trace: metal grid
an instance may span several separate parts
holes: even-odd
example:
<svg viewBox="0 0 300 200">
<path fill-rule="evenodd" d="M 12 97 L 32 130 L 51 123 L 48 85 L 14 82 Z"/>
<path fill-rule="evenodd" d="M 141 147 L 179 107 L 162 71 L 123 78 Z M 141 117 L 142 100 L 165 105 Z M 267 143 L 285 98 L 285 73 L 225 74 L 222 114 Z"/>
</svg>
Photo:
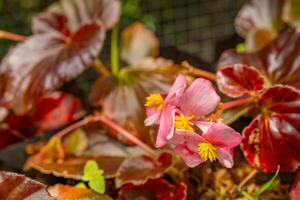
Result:
<svg viewBox="0 0 300 200">
<path fill-rule="evenodd" d="M 234 34 L 235 31 L 233 25 L 234 18 L 244 2 L 244 0 L 163 0 L 159 1 L 155 0 L 141 0 L 144 11 L 155 18 L 157 29 L 156 31 L 161 40 L 162 45 L 174 45 L 184 51 L 195 54 L 205 60 L 212 62 L 215 56 L 215 50 L 216 42 Z"/>
</svg>

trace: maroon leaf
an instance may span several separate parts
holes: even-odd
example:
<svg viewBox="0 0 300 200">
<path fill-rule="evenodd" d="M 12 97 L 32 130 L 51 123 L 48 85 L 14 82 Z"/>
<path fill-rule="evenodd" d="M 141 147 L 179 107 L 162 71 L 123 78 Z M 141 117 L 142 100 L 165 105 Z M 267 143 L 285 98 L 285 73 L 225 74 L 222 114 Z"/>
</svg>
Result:
<svg viewBox="0 0 300 200">
<path fill-rule="evenodd" d="M 269 84 L 274 84 L 278 83 L 290 85 L 300 88 L 300 63 L 298 62 L 300 54 L 300 33 L 299 29 L 290 29 L 281 35 L 275 40 L 266 47 L 260 51 L 256 53 L 249 53 L 239 54 L 233 50 L 229 50 L 224 52 L 220 58 L 218 66 L 223 66 L 235 64 L 240 63 L 251 65 L 255 67 L 260 70 L 262 74 L 266 77 Z"/>
<path fill-rule="evenodd" d="M 256 117 L 249 126 L 244 129 L 243 150 L 247 160 L 252 165 L 261 169 L 266 172 L 272 172 L 276 171 L 277 166 L 280 165 L 280 171 L 295 171 L 300 165 L 300 142 L 300 92 L 292 87 L 279 85 L 270 88 L 264 92 L 259 103 L 261 107 L 261 114 Z"/>
<path fill-rule="evenodd" d="M 235 20 L 235 26 L 236 30 L 240 35 L 246 39 L 247 50 L 252 51 L 256 51 L 266 46 L 270 42 L 277 36 L 277 31 L 281 28 L 283 24 L 281 19 L 281 15 L 284 2 L 284 0 L 253 0 L 244 6 L 239 12 Z"/>
<path fill-rule="evenodd" d="M 58 128 L 71 122 L 77 119 L 82 116 L 83 112 L 80 100 L 74 96 L 70 94 L 65 93 L 56 91 L 48 94 L 41 99 L 36 103 L 35 108 L 32 114 L 32 118 L 35 124 L 38 128 L 40 132 L 44 132 L 44 131 Z"/>
<path fill-rule="evenodd" d="M 59 87 L 65 82 L 70 80 L 76 77 L 92 64 L 100 51 L 103 43 L 105 32 L 99 24 L 88 24 L 83 26 L 77 31 L 68 36 L 61 32 L 55 31 L 50 31 L 46 33 L 33 35 L 23 43 L 19 45 L 14 49 L 4 58 L 0 71 L 0 78 L 3 90 L 2 90 L 4 99 L 9 103 L 11 108 L 18 114 L 25 114 L 37 100 L 47 92 L 55 89 Z"/>
<path fill-rule="evenodd" d="M 52 12 L 64 15 L 68 18 L 70 30 L 75 31 L 81 26 L 85 24 L 98 21 L 102 23 L 107 29 L 111 29 L 119 21 L 121 10 L 120 0 L 83 0 L 85 1 L 79 0 L 62 0 L 58 3 L 55 3 L 52 9 L 50 7 L 49 11 Z"/>
<path fill-rule="evenodd" d="M 152 180 L 151 179 L 146 182 L 145 184 L 136 186 L 132 184 L 127 184 L 123 186 L 121 190 L 119 195 L 125 199 L 125 200 L 136 199 L 140 198 L 143 199 L 149 199 L 170 200 L 183 200 L 187 199 L 187 186 L 182 182 L 177 183 L 174 185 L 169 183 L 169 182 L 162 178 L 158 179 Z"/>
<path fill-rule="evenodd" d="M 145 156 L 139 156 L 130 158 L 124 161 L 118 170 L 116 180 L 116 186 L 119 187 L 127 183 L 131 183 L 135 185 L 141 185 L 145 183 L 148 179 L 155 179 L 161 177 L 168 168 L 172 163 L 172 155 L 168 153 L 162 153 L 158 159 L 159 160 L 155 160 L 149 157 Z"/>
<path fill-rule="evenodd" d="M 50 187 L 49 186 L 48 190 L 51 195 L 52 196 L 56 198 L 56 200 L 86 200 L 90 199 L 95 200 L 113 200 L 109 196 L 96 193 L 91 190 L 85 188 L 81 188 L 64 185 L 58 184 L 55 185 Z"/>
<path fill-rule="evenodd" d="M 23 199 L 30 200 L 54 200 L 54 198 L 50 197 L 45 187 L 45 186 L 38 182 L 30 179 L 22 175 L 20 175 L 13 173 L 8 172 L 0 171 L 0 198 L 4 200 L 19 200 Z"/>
<path fill-rule="evenodd" d="M 217 81 L 220 91 L 231 97 L 237 97 L 254 94 L 263 89 L 264 85 L 264 81 L 263 78 L 258 70 L 251 66 L 239 64 L 233 64 L 235 65 L 231 65 L 224 67 L 220 68 L 217 73 Z"/>
</svg>

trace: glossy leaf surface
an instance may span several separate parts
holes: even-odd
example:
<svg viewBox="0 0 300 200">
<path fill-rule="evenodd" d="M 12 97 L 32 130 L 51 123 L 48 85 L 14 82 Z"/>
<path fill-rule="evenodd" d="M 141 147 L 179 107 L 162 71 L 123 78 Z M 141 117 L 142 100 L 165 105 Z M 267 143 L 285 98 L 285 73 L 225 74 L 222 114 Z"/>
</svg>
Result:
<svg viewBox="0 0 300 200">
<path fill-rule="evenodd" d="M 264 82 L 263 78 L 258 70 L 251 66 L 240 64 L 234 64 L 224 67 L 220 68 L 217 73 L 217 81 L 220 91 L 231 97 L 237 97 L 254 94 L 258 92 L 264 88 Z"/>
<path fill-rule="evenodd" d="M 232 50 L 228 50 L 223 53 L 218 63 L 220 67 L 239 63 L 246 64 L 256 67 L 266 78 L 267 82 L 271 85 L 279 83 L 284 84 L 291 85 L 300 88 L 300 64 L 299 60 L 300 52 L 300 29 L 290 29 L 282 34 L 275 40 L 266 47 L 260 51 L 256 53 L 245 53 L 239 54 Z"/>
<path fill-rule="evenodd" d="M 3 60 L 0 70 L 0 78 L 3 90 L 2 90 L 5 101 L 9 102 L 10 106 L 17 114 L 23 114 L 27 112 L 37 100 L 47 92 L 55 89 L 59 87 L 65 82 L 70 80 L 76 77 L 86 69 L 91 66 L 101 49 L 103 42 L 105 33 L 102 27 L 98 24 L 88 24 L 83 26 L 77 31 L 68 36 L 62 32 L 50 30 L 48 33 L 36 34 L 28 38 L 25 42 L 20 44 L 7 55 Z"/>
<path fill-rule="evenodd" d="M 300 152 L 300 92 L 293 88 L 286 86 L 282 86 L 278 85 L 270 88 L 264 92 L 259 103 L 261 106 L 261 114 L 256 117 L 249 126 L 244 129 L 243 150 L 246 158 L 250 164 L 261 169 L 266 172 L 275 172 L 279 164 L 281 171 L 295 171 L 300 165 L 300 156 L 298 152 Z"/>
</svg>

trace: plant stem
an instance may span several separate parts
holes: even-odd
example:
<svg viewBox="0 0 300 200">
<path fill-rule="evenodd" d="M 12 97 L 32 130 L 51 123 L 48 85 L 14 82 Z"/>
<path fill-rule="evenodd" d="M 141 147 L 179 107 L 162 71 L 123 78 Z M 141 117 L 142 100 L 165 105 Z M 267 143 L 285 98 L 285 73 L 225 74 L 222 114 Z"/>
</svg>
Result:
<svg viewBox="0 0 300 200">
<path fill-rule="evenodd" d="M 156 152 L 151 148 L 140 140 L 126 130 L 121 127 L 114 122 L 108 118 L 104 116 L 100 116 L 99 122 L 100 121 L 104 124 L 108 126 L 118 132 L 122 135 L 126 137 L 126 138 L 140 147 L 150 154 L 155 157 L 157 156 Z"/>
<path fill-rule="evenodd" d="M 6 31 L 0 30 L 0 39 L 8 39 L 10 40 L 22 42 L 26 40 L 27 37 L 25 36 L 20 35 L 12 33 Z"/>
<path fill-rule="evenodd" d="M 188 74 L 198 77 L 200 77 L 208 79 L 212 81 L 216 81 L 216 75 L 213 73 L 203 70 L 200 69 L 193 66 L 186 61 L 183 61 L 182 64 L 182 66 L 186 69 Z"/>
<path fill-rule="evenodd" d="M 256 170 L 258 169 L 254 169 L 250 172 L 252 173 L 250 173 L 240 182 L 238 186 L 238 190 L 239 190 L 250 180 L 255 176 L 258 171 Z"/>
<path fill-rule="evenodd" d="M 104 76 L 109 76 L 110 72 L 107 70 L 103 64 L 100 59 L 96 59 L 93 64 L 93 67 L 100 75 L 106 77 Z"/>
<path fill-rule="evenodd" d="M 119 26 L 118 24 L 113 28 L 112 32 L 111 45 L 111 70 L 113 75 L 117 75 L 119 70 L 119 66 L 118 43 L 118 38 Z"/>
<path fill-rule="evenodd" d="M 126 130 L 121 127 L 111 120 L 105 116 L 101 115 L 96 113 L 95 115 L 91 115 L 67 127 L 58 133 L 53 137 L 60 138 L 64 136 L 75 129 L 85 125 L 92 122 L 100 122 L 116 131 L 138 146 L 143 149 L 151 155 L 156 156 L 157 155 L 155 151 L 150 147 L 137 138 Z"/>
<path fill-rule="evenodd" d="M 224 110 L 232 108 L 246 104 L 253 102 L 253 99 L 249 97 L 250 98 L 247 98 L 239 99 L 223 103 L 223 108 Z"/>
</svg>

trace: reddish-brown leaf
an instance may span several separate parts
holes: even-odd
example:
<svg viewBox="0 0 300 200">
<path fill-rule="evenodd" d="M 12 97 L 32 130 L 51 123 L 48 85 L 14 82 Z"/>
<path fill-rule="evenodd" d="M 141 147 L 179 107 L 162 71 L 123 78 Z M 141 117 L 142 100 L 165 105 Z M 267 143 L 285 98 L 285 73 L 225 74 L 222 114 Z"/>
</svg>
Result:
<svg viewBox="0 0 300 200">
<path fill-rule="evenodd" d="M 235 65 L 231 65 L 224 67 L 220 68 L 217 73 L 217 81 L 220 91 L 227 95 L 231 97 L 237 97 L 254 94 L 260 91 L 264 88 L 264 82 L 263 78 L 258 70 L 251 66 L 240 64 L 233 64 Z"/>
<path fill-rule="evenodd" d="M 98 22 L 103 23 L 106 29 L 110 29 L 115 26 L 118 22 L 120 18 L 121 10 L 121 4 L 119 0 L 83 0 L 85 1 L 79 0 L 62 0 L 58 3 L 56 3 L 47 11 L 65 15 L 69 22 L 69 26 L 70 30 L 75 31 L 81 26 L 88 23 L 94 22 Z"/>
<path fill-rule="evenodd" d="M 159 179 L 152 180 L 148 180 L 145 184 L 136 186 L 136 185 L 131 184 L 127 184 L 123 186 L 121 190 L 119 195 L 122 199 L 126 200 L 142 198 L 140 199 L 149 199 L 170 200 L 185 200 L 187 197 L 187 186 L 182 182 L 176 183 L 175 185 L 171 184 L 163 178 L 159 178 Z"/>
<path fill-rule="evenodd" d="M 151 145 L 153 141 L 149 132 L 149 128 L 144 126 L 144 120 L 146 116 L 144 104 L 145 102 L 145 98 L 151 93 L 167 93 L 180 70 L 172 61 L 161 58 L 154 59 L 152 58 L 143 60 L 133 67 L 123 68 L 119 79 L 111 77 L 101 78 L 97 80 L 91 90 L 90 99 L 93 106 L 98 107 L 102 107 L 104 114 L 129 131 Z M 118 138 L 128 142 L 121 136 L 117 135 Z"/>
<path fill-rule="evenodd" d="M 86 200 L 90 199 L 95 200 L 112 200 L 112 198 L 107 195 L 104 195 L 96 193 L 90 190 L 85 188 L 81 188 L 69 186 L 67 185 L 57 184 L 48 188 L 48 191 L 51 195 L 52 196 L 56 198 L 56 200 Z"/>
<path fill-rule="evenodd" d="M 246 158 L 250 164 L 261 169 L 266 172 L 272 172 L 276 171 L 278 165 L 280 165 L 280 171 L 295 171 L 300 165 L 300 92 L 292 87 L 279 85 L 270 88 L 264 92 L 259 103 L 261 111 L 261 114 L 256 117 L 249 126 L 244 129 L 243 150 Z"/>
<path fill-rule="evenodd" d="M 290 192 L 290 196 L 291 200 L 296 200 L 300 199 L 300 171 L 299 169 L 296 175 L 296 179 L 295 177 L 294 182 L 293 184 Z"/>
<path fill-rule="evenodd" d="M 168 153 L 162 153 L 159 158 L 155 160 L 147 156 L 139 156 L 130 158 L 125 160 L 122 164 L 118 170 L 116 180 L 116 186 L 119 187 L 127 183 L 131 183 L 135 185 L 142 185 L 150 179 L 155 179 L 161 177 L 170 166 L 172 163 L 172 155 Z"/>
<path fill-rule="evenodd" d="M 24 176 L 9 172 L 0 171 L 0 199 L 7 200 L 24 200 L 22 199 L 31 200 L 54 200 L 54 198 L 50 197 L 45 187 L 45 186 L 38 182 Z"/>
<path fill-rule="evenodd" d="M 77 31 L 68 36 L 61 32 L 55 31 L 50 31 L 46 33 L 36 34 L 30 37 L 24 43 L 20 44 L 5 57 L 0 68 L 0 78 L 3 89 L 3 97 L 9 103 L 11 108 L 18 114 L 25 114 L 37 100 L 47 92 L 55 89 L 59 87 L 65 82 L 70 80 L 76 77 L 91 65 L 101 50 L 105 33 L 104 28 L 97 24 L 88 24 L 83 26 Z"/>
<path fill-rule="evenodd" d="M 220 58 L 218 66 L 223 66 L 235 64 L 239 63 L 246 64 L 256 67 L 267 79 L 269 84 L 274 84 L 278 83 L 290 85 L 300 88 L 300 64 L 299 60 L 300 56 L 300 29 L 290 29 L 281 35 L 275 40 L 268 45 L 268 46 L 256 53 L 247 53 L 239 54 L 233 50 L 229 50 L 224 52 Z"/>
<path fill-rule="evenodd" d="M 36 103 L 34 110 L 31 116 L 34 123 L 38 128 L 40 132 L 43 132 L 49 130 L 58 128 L 70 123 L 83 115 L 83 111 L 82 109 L 80 100 L 73 95 L 57 91 L 46 95 Z"/>
<path fill-rule="evenodd" d="M 99 156 L 95 157 L 91 156 L 80 156 L 78 157 L 72 157 L 61 160 L 54 162 L 39 162 L 33 157 L 28 159 L 24 168 L 25 170 L 34 169 L 44 174 L 52 174 L 58 177 L 62 177 L 67 178 L 78 180 L 82 180 L 84 166 L 88 160 L 95 160 L 100 168 L 104 171 L 104 178 L 111 178 L 115 177 L 118 169 L 121 165 L 125 158 L 124 157 L 108 156 Z"/>
</svg>

